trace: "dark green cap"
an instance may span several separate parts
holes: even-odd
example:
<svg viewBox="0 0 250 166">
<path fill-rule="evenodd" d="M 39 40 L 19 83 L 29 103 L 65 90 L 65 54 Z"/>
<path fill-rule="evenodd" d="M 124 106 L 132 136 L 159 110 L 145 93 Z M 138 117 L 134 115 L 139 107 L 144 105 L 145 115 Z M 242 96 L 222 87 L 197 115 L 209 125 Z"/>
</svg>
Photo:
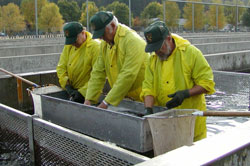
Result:
<svg viewBox="0 0 250 166">
<path fill-rule="evenodd" d="M 92 16 L 90 20 L 92 31 L 93 29 L 93 39 L 97 38 L 101 38 L 104 34 L 105 29 L 106 25 L 108 25 L 113 19 L 113 14 L 111 12 L 107 11 L 99 11 L 101 12 L 97 12 L 94 16 Z"/>
<path fill-rule="evenodd" d="M 65 37 L 66 37 L 65 44 L 65 45 L 69 45 L 75 43 L 77 39 L 77 35 L 81 32 L 83 31 L 83 27 L 82 24 L 81 24 L 77 22 L 68 22 L 70 23 L 66 23 L 63 29 Z"/>
<path fill-rule="evenodd" d="M 162 44 L 165 39 L 166 36 L 169 35 L 169 31 L 167 27 L 164 22 L 160 21 L 158 21 L 149 25 L 144 32 L 144 35 L 146 39 L 147 43 L 145 50 L 145 52 L 153 52 L 159 50 L 161 48 Z"/>
</svg>

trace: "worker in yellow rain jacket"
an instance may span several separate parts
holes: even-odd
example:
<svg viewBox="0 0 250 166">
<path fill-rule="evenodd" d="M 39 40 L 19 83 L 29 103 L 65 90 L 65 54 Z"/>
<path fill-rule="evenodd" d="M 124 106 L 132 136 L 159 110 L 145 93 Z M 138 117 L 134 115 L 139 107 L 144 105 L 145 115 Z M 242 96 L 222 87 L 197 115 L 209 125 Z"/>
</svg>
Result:
<svg viewBox="0 0 250 166">
<path fill-rule="evenodd" d="M 63 28 L 66 39 L 64 48 L 59 61 L 56 69 L 60 84 L 62 88 L 66 90 L 70 97 L 70 100 L 81 103 L 84 103 L 89 79 L 90 79 L 90 74 L 92 70 L 94 64 L 99 54 L 100 46 L 100 41 L 92 39 L 92 34 L 86 31 L 86 30 L 80 23 L 76 22 L 69 22 Z"/>
<path fill-rule="evenodd" d="M 191 45 L 189 41 L 175 34 L 171 34 L 164 22 L 159 21 L 151 24 L 144 32 L 147 43 L 145 52 L 153 52 L 150 57 L 146 68 L 141 97 L 144 100 L 145 108 L 148 114 L 153 113 L 152 105 L 165 106 L 170 109 L 172 108 L 179 109 L 197 109 L 202 111 L 206 110 L 205 94 L 211 94 L 215 92 L 214 88 L 215 84 L 213 80 L 213 73 L 211 68 L 199 49 L 192 45 Z M 197 117 L 195 127 L 194 141 L 196 141 L 206 137 L 206 117 Z"/>
<path fill-rule="evenodd" d="M 145 66 L 148 59 L 149 54 L 145 52 L 146 43 L 136 32 L 132 30 L 128 27 L 122 24 L 118 23 L 117 18 L 110 12 L 102 11 L 95 14 L 90 20 L 93 31 L 93 38 L 98 38 L 102 39 L 101 46 L 100 54 L 94 67 L 89 84 L 86 97 L 85 104 L 88 105 L 98 102 L 101 93 L 105 83 L 106 77 L 107 77 L 111 89 L 108 93 L 104 100 L 98 105 L 98 107 L 106 109 L 109 104 L 116 106 L 119 104 L 124 97 L 128 97 L 134 100 L 139 101 L 141 92 L 142 82 L 144 80 Z"/>
</svg>

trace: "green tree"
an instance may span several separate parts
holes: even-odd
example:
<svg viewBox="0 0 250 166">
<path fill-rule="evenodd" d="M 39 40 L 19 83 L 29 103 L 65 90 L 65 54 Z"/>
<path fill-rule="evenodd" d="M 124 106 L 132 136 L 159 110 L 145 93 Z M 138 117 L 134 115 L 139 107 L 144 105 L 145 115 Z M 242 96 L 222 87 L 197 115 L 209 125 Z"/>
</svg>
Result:
<svg viewBox="0 0 250 166">
<path fill-rule="evenodd" d="M 9 3 L 8 5 L 2 7 L 2 19 L 3 25 L 2 25 L 5 30 L 6 33 L 10 36 L 17 32 L 23 31 L 25 28 L 25 26 L 24 17 L 21 15 L 19 7 L 13 3 Z"/>
<path fill-rule="evenodd" d="M 116 16 L 119 21 L 119 22 L 124 24 L 129 25 L 129 8 L 125 3 L 121 3 L 117 1 L 112 2 L 114 3 L 108 5 L 106 8 L 107 11 L 112 11 L 115 16 Z"/>
<path fill-rule="evenodd" d="M 39 28 L 44 31 L 49 33 L 54 32 L 60 31 L 62 28 L 64 22 L 62 18 L 62 15 L 60 14 L 58 6 L 54 3 L 47 3 L 42 9 L 39 19 Z"/>
<path fill-rule="evenodd" d="M 210 4 L 208 13 L 209 23 L 212 28 L 212 29 L 216 29 L 216 7 L 215 5 L 211 5 Z M 224 6 L 218 6 L 218 28 L 221 29 L 225 26 L 225 18 L 226 20 L 224 13 Z M 220 4 L 223 2 L 220 0 L 214 0 L 213 3 L 217 3 Z"/>
<path fill-rule="evenodd" d="M 28 24 L 28 28 L 33 29 L 35 28 L 35 1 L 33 0 L 22 0 L 21 5 L 21 12 L 23 13 L 26 23 Z M 39 18 L 42 7 L 46 5 L 48 3 L 47 0 L 37 0 L 37 10 L 38 16 Z"/>
<path fill-rule="evenodd" d="M 157 2 L 152 2 L 148 4 L 141 14 L 141 17 L 143 21 L 144 26 L 145 25 L 150 24 L 152 21 L 151 20 L 156 18 L 161 19 L 163 18 L 163 14 L 162 9 L 163 9 L 161 4 Z"/>
<path fill-rule="evenodd" d="M 81 12 L 79 7 L 77 3 L 78 2 L 66 0 L 59 0 L 58 2 L 58 6 L 65 22 L 75 21 L 79 21 L 79 20 L 81 16 Z"/>
<path fill-rule="evenodd" d="M 162 5 L 160 3 L 156 2 L 152 2 L 148 4 L 141 14 L 141 17 L 144 19 L 158 18 L 162 18 L 163 13 L 162 10 Z"/>
<path fill-rule="evenodd" d="M 178 6 L 176 2 L 166 2 L 165 5 L 165 10 L 166 8 L 165 12 L 166 20 L 166 25 L 171 28 L 175 28 L 178 27 L 178 23 L 180 16 L 180 11 Z"/>
<path fill-rule="evenodd" d="M 242 19 L 244 27 L 245 26 L 250 27 L 250 8 L 248 8 L 243 15 Z"/>
<path fill-rule="evenodd" d="M 88 3 L 88 14 L 89 20 L 97 11 L 98 13 L 98 9 L 94 2 L 90 1 Z M 81 16 L 80 21 L 82 24 L 82 25 L 87 26 L 87 10 L 86 3 L 83 3 L 82 6 L 82 12 Z"/>
<path fill-rule="evenodd" d="M 203 15 L 204 11 L 204 5 L 199 4 L 195 4 L 194 9 L 194 27 L 196 30 L 200 30 L 204 28 L 204 13 Z M 183 11 L 184 9 L 184 12 L 183 17 L 187 20 L 185 24 L 184 25 L 185 28 L 191 30 L 192 28 L 192 3 L 186 3 L 186 6 L 185 4 Z M 187 0 L 190 1 L 201 2 L 201 0 Z"/>
<path fill-rule="evenodd" d="M 236 24 L 236 7 L 232 7 L 226 6 L 224 10 L 225 12 L 226 20 L 228 24 L 231 24 L 235 26 Z M 245 8 L 238 8 L 238 22 L 240 22 L 242 16 L 245 11 Z M 228 2 L 227 0 L 227 4 L 236 5 L 236 4 L 238 1 L 238 5 L 243 5 L 243 2 L 239 0 L 232 0 L 234 1 L 229 0 Z"/>
<path fill-rule="evenodd" d="M 99 11 L 107 11 L 105 7 L 104 6 L 100 6 L 102 7 L 99 7 Z"/>
</svg>

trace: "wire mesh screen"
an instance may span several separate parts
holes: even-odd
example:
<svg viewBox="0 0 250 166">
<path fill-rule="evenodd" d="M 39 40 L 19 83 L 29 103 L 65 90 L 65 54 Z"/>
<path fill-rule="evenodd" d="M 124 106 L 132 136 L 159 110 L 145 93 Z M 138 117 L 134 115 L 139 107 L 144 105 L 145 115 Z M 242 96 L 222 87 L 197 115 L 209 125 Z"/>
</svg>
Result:
<svg viewBox="0 0 250 166">
<path fill-rule="evenodd" d="M 216 91 L 216 93 L 212 95 L 208 95 L 206 96 L 207 100 L 207 106 L 208 110 L 230 111 L 236 110 L 241 111 L 248 111 L 249 109 L 249 93 L 250 79 L 250 75 L 248 74 L 241 73 L 225 72 L 215 71 L 214 74 L 214 79 L 216 83 L 215 87 Z"/>
<path fill-rule="evenodd" d="M 28 131 L 27 122 L 19 115 L 20 117 L 11 115 L 6 113 L 2 111 L 0 111 L 0 134 L 1 150 L 7 150 L 8 148 L 8 154 L 12 154 L 13 153 L 17 155 L 18 156 L 14 157 L 16 159 L 11 158 L 11 160 L 13 160 L 19 161 L 19 164 L 30 165 L 30 157 L 29 144 Z M 4 148 L 2 147 L 6 147 L 6 149 Z"/>
<path fill-rule="evenodd" d="M 63 131 L 58 131 L 62 134 L 58 134 L 58 132 L 54 132 L 56 128 L 49 130 L 43 127 L 39 126 L 35 124 L 34 127 L 35 151 L 36 161 L 36 165 L 48 165 L 52 166 L 55 165 L 66 166 L 72 165 L 103 166 L 121 166 L 132 165 L 136 164 L 124 159 L 113 156 L 108 153 L 106 153 L 95 148 L 90 145 L 79 142 L 64 136 Z M 99 144 L 93 141 L 91 145 Z M 73 137 L 77 137 L 74 134 Z"/>
</svg>

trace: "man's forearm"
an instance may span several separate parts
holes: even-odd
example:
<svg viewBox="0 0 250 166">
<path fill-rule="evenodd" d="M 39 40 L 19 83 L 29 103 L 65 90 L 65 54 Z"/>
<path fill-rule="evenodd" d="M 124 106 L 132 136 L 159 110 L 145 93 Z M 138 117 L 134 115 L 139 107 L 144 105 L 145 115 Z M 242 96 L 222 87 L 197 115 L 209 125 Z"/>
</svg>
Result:
<svg viewBox="0 0 250 166">
<path fill-rule="evenodd" d="M 189 92 L 190 96 L 193 96 L 205 93 L 207 92 L 206 89 L 198 85 L 195 85 L 193 88 L 189 89 Z"/>
<path fill-rule="evenodd" d="M 145 96 L 144 100 L 144 104 L 145 108 L 149 107 L 152 108 L 154 104 L 154 97 L 150 95 L 151 96 Z"/>
</svg>

